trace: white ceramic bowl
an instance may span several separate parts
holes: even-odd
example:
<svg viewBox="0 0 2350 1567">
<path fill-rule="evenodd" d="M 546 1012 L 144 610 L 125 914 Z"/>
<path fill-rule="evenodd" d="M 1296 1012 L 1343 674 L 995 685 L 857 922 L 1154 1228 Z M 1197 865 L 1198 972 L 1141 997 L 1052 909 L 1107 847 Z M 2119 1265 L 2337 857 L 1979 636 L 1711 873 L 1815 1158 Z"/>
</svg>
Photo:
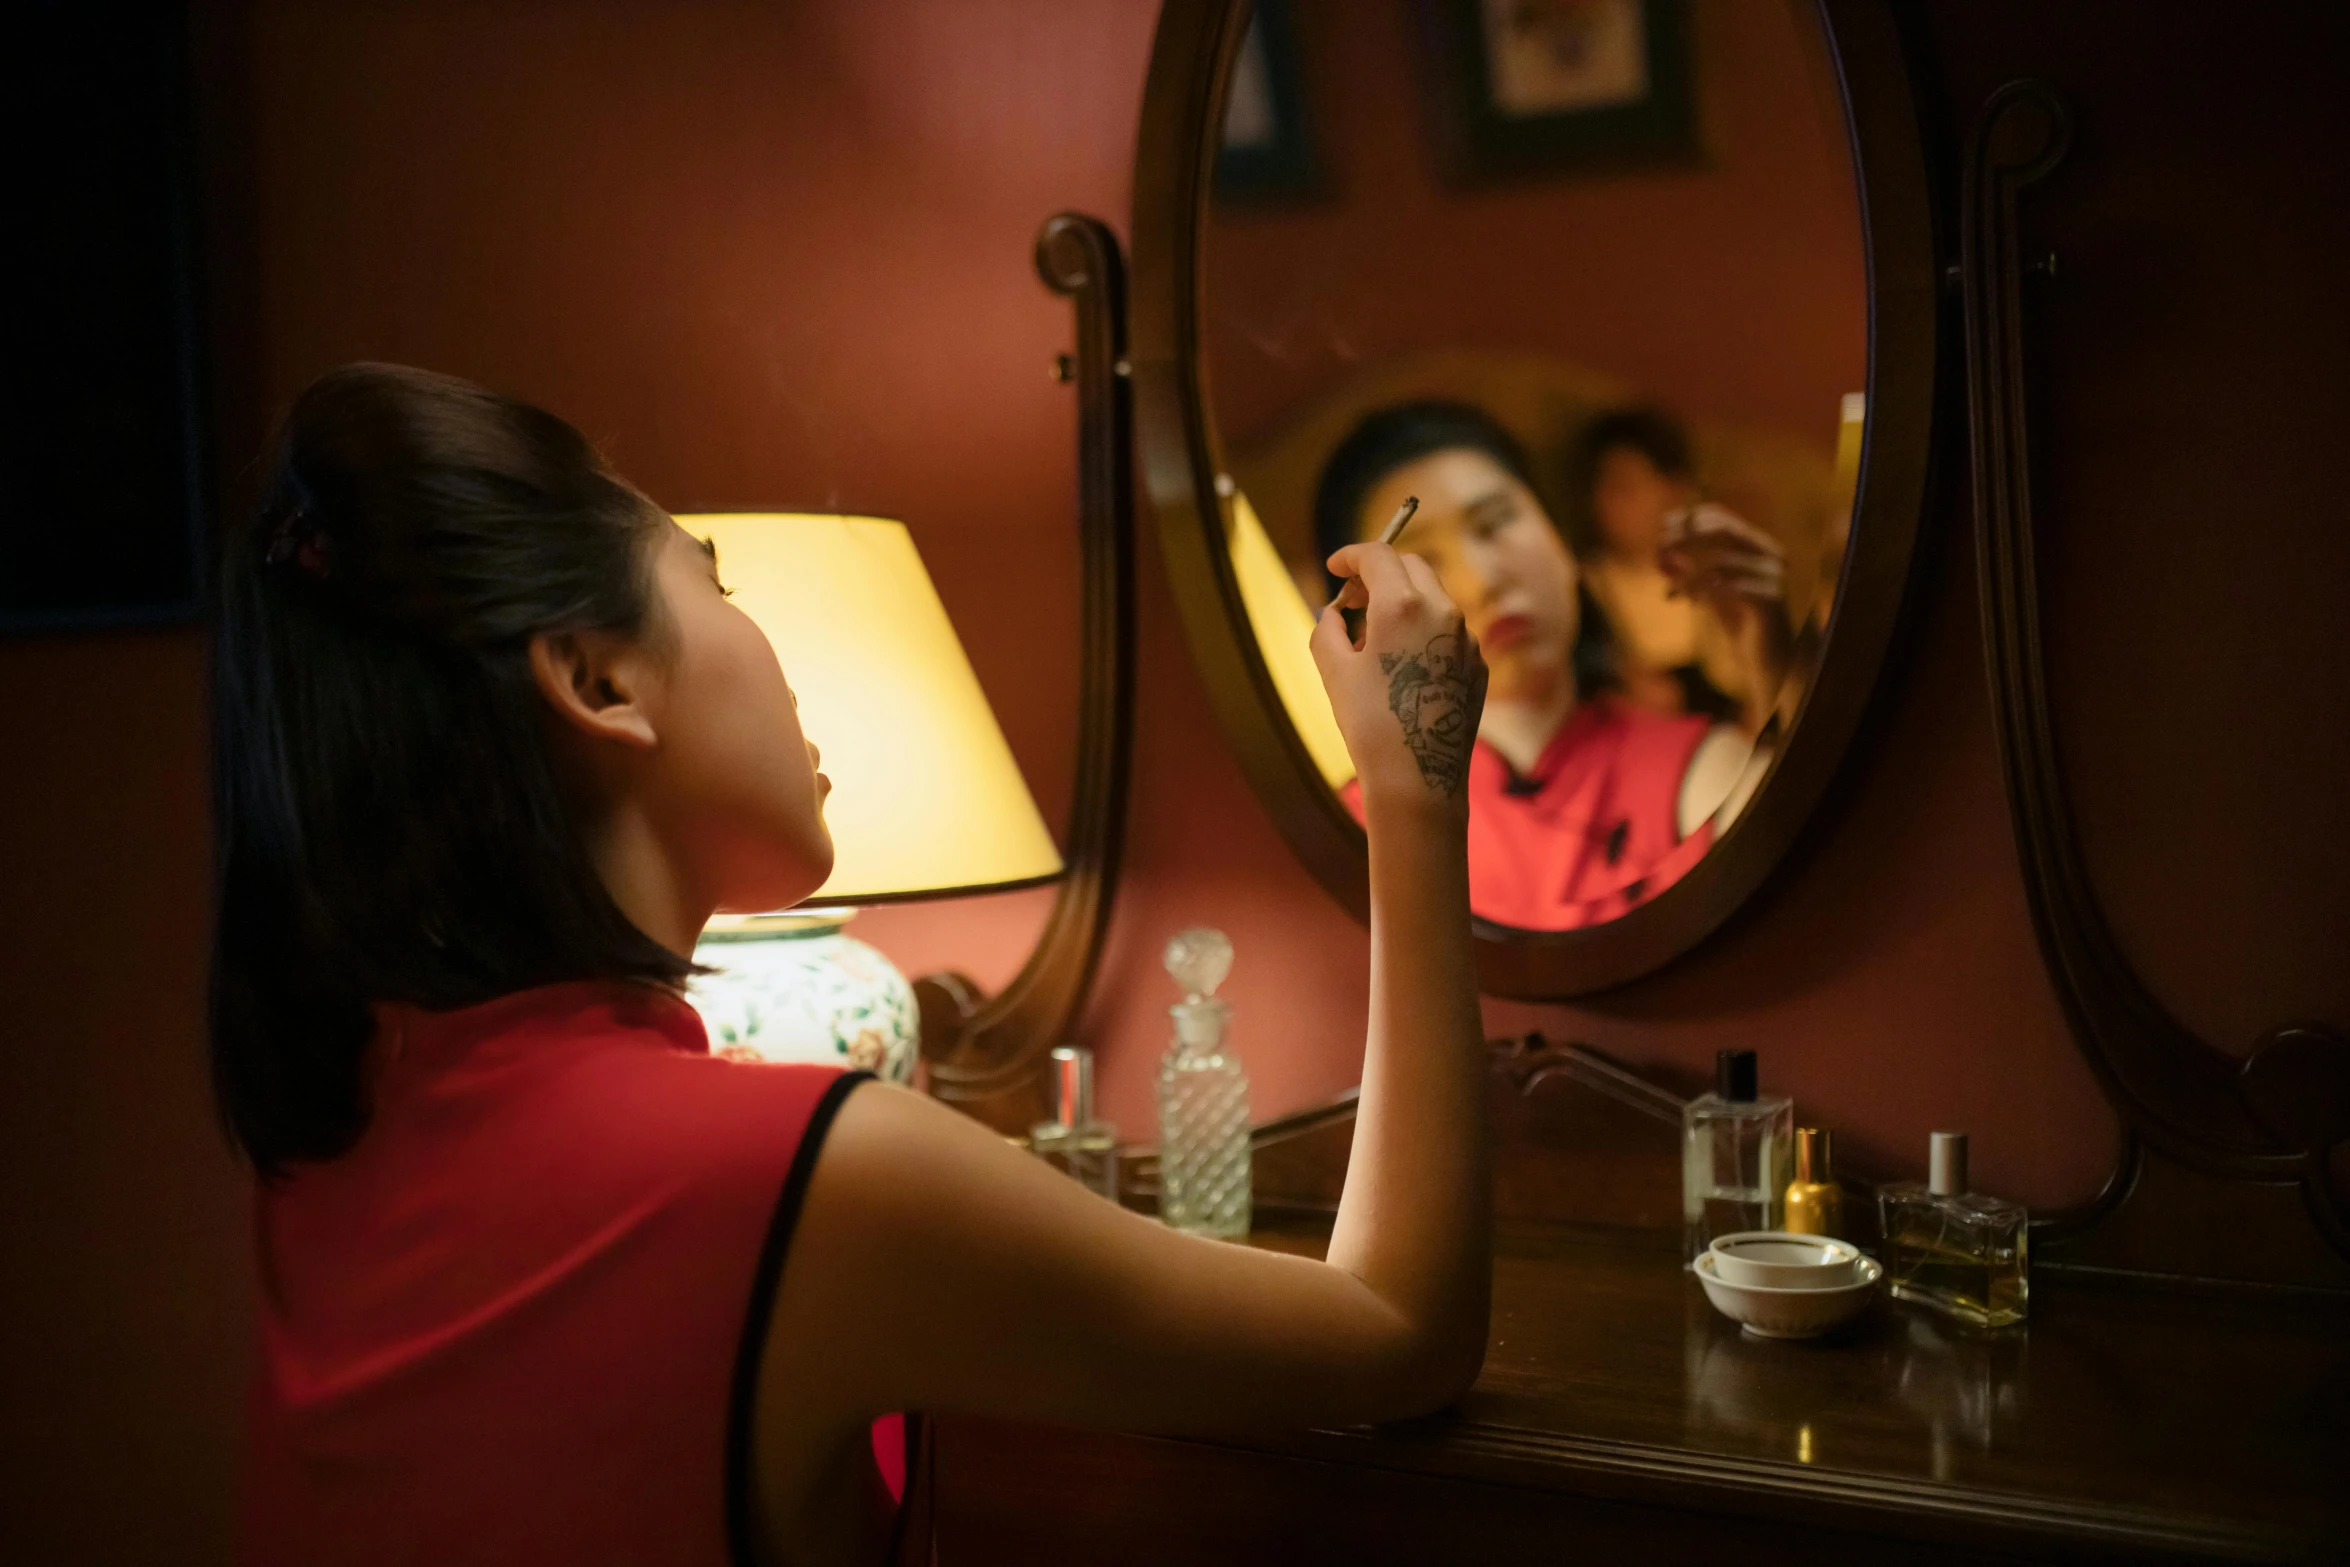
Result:
<svg viewBox="0 0 2350 1567">
<path fill-rule="evenodd" d="M 1827 1237 L 1781 1231 L 1754 1231 L 1725 1235 L 1711 1242 L 1716 1276 L 1726 1283 L 1753 1287 L 1806 1289 L 1838 1287 L 1854 1281 L 1861 1253 L 1851 1244 Z"/>
<path fill-rule="evenodd" d="M 1853 1281 L 1839 1287 L 1794 1289 L 1731 1284 L 1715 1273 L 1715 1255 L 1709 1251 L 1698 1258 L 1693 1268 L 1710 1302 L 1724 1315 L 1741 1324 L 1744 1333 L 1765 1339 L 1801 1339 L 1815 1337 L 1855 1317 L 1870 1303 L 1882 1274 L 1881 1264 L 1866 1256 L 1859 1257 Z"/>
</svg>

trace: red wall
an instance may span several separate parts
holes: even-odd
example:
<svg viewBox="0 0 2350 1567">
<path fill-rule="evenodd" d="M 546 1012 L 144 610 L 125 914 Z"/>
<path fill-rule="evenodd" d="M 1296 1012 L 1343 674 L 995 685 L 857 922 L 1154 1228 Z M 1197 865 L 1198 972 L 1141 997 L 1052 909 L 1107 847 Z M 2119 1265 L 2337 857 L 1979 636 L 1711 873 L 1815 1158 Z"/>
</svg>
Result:
<svg viewBox="0 0 2350 1567">
<path fill-rule="evenodd" d="M 1543 353 L 1609 375 L 1695 419 L 1790 429 L 1832 451 L 1842 394 L 1863 388 L 1866 363 L 1866 275 L 1848 140 L 1825 42 L 1806 0 L 1753 0 L 1692 7 L 1692 62 L 1703 156 L 1690 166 L 1524 181 L 1463 192 L 1440 178 L 1424 52 L 1409 6 L 1297 0 L 1293 7 L 1305 105 L 1326 186 L 1316 197 L 1278 204 L 1217 204 L 1205 247 L 1206 322 L 1221 430 L 1238 448 L 1272 432 L 1333 382 L 1413 350 L 1458 347 Z"/>
<path fill-rule="evenodd" d="M 907 517 L 1047 814 L 1065 809 L 1073 696 L 1072 399 L 1044 373 L 1070 328 L 1027 261 L 1038 221 L 1065 206 L 1121 220 L 1154 9 L 1146 0 L 822 0 L 677 6 L 649 0 L 405 0 L 332 8 L 269 0 L 210 40 L 226 467 L 244 462 L 270 412 L 320 368 L 360 355 L 412 360 L 479 377 L 551 404 L 672 507 L 840 505 Z M 1938 11 L 1958 121 L 2007 73 L 2040 66 L 2111 90 L 2096 136 L 2141 136 L 2146 154 L 2084 163 L 2072 237 L 2104 270 L 2059 346 L 2078 386 L 2056 409 L 2071 539 L 2064 612 L 2061 718 L 2083 722 L 2092 861 L 2193 1018 L 2227 1030 L 2299 1011 L 2341 1016 L 2340 912 L 2307 891 L 2343 851 L 2338 807 L 2295 736 L 2346 733 L 2321 583 L 2342 581 L 2326 432 L 2340 426 L 2341 318 L 2317 227 L 2277 221 L 2295 195 L 2246 178 L 2330 99 L 2307 80 L 2214 144 L 2225 106 L 2183 59 L 2342 61 L 2250 28 L 2207 42 L 2176 7 L 2121 54 L 2088 22 L 2046 44 L 2038 11 Z M 238 1179 L 212 1132 L 199 1063 L 204 878 L 202 642 L 186 632 L 0 645 L 10 720 L 0 771 L 0 963 L 15 1008 L 0 1069 L 7 1311 L 2 1555 L 11 1559 L 218 1560 L 246 1309 Z M 2042 1205 L 2086 1196 L 2111 1160 L 2115 1126 L 2074 1052 L 2035 953 L 2012 856 L 1982 690 L 1959 478 L 1947 464 L 1937 489 L 1936 570 L 1880 736 L 1785 879 L 1721 937 L 1675 969 L 1583 1008 L 1493 1007 L 1496 1028 L 1536 1025 L 1687 1074 L 1727 1043 L 1761 1048 L 1767 1075 L 1879 1166 L 1911 1162 L 1931 1125 L 1970 1126 L 1982 1184 Z M 1148 1074 L 1166 1033 L 1158 946 L 1183 922 L 1218 922 L 1240 949 L 1230 990 L 1263 1115 L 1316 1101 L 1354 1080 L 1363 1020 L 1365 938 L 1294 866 L 1249 796 L 1213 725 L 1146 547 L 1131 868 L 1089 1033 L 1103 1053 L 1107 1108 L 1131 1136 L 1149 1135 Z M 951 962 L 1000 981 L 1019 959 L 1036 897 L 868 914 L 860 927 L 912 972 Z M 2249 559 L 2199 546 L 2249 516 L 2268 528 Z M 2259 764 L 2214 764 L 2235 721 Z M 2218 205 L 2180 214 L 2174 170 Z M 2183 650 L 2147 641 L 2147 628 L 2185 627 Z M 2261 939 L 2266 908 L 2286 912 L 2284 939 Z"/>
<path fill-rule="evenodd" d="M 247 45 L 256 407 L 275 407 L 319 369 L 358 356 L 426 363 L 515 389 L 570 416 L 674 510 L 805 504 L 908 518 L 1014 747 L 1050 816 L 1065 809 L 1074 698 L 1073 397 L 1041 372 L 1069 335 L 1066 306 L 1035 282 L 1028 254 L 1037 222 L 1063 205 L 1122 217 L 1151 16 L 1137 4 L 668 8 L 608 3 L 261 8 Z M 1677 982 L 1641 988 L 1599 1012 L 1521 1017 L 1684 1066 L 1728 1041 L 1764 1048 L 1768 1075 L 1845 1128 L 1854 1149 L 1895 1158 L 1951 1118 L 1976 1127 L 1985 1177 L 2040 1202 L 2087 1193 L 2104 1169 L 2107 1139 L 2059 1133 L 2100 1118 L 2043 985 L 2018 903 L 1974 670 L 1968 601 L 1939 604 L 1926 674 L 1948 689 L 1902 707 L 1912 724 L 1876 764 L 1917 777 L 1857 791 L 1852 812 L 1780 895 L 1792 912 L 1752 922 Z M 1149 1081 L 1172 993 L 1156 959 L 1166 935 L 1194 920 L 1224 925 L 1241 955 L 1230 988 L 1263 1115 L 1317 1101 L 1354 1081 L 1364 1010 L 1364 937 L 1289 861 L 1222 749 L 1146 549 L 1132 856 L 1090 1033 L 1102 1053 L 1105 1108 L 1134 1137 L 1150 1134 Z M 992 982 L 1015 968 L 1043 897 L 867 913 L 857 927 L 912 972 L 955 963 Z M 1774 116 L 1716 100 L 1710 107 L 1725 210 L 1750 213 L 1738 129 Z M 1780 50 L 1779 82 L 1805 80 L 1780 9 L 1766 6 L 1755 46 Z M 1888 1045 L 1885 1005 L 1924 986 L 1947 999 Z M 1813 100 L 1795 92 L 1775 115 L 1806 117 L 1794 135 L 1817 133 Z M 1691 222 L 1695 194 L 1649 192 Z"/>
</svg>

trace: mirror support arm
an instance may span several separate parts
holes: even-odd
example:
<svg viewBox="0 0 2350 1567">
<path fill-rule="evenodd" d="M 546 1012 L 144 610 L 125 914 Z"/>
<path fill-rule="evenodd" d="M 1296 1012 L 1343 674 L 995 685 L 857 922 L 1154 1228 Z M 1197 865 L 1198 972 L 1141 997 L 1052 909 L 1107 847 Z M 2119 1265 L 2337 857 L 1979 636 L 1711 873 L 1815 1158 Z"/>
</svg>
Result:
<svg viewBox="0 0 2350 1567">
<path fill-rule="evenodd" d="M 1074 381 L 1078 402 L 1078 516 L 1081 565 L 1080 702 L 1075 783 L 1063 854 L 1066 867 L 1039 942 L 1018 974 L 992 999 L 961 973 L 934 973 L 915 982 L 930 1093 L 1002 1131 L 1023 1133 L 1043 1115 L 1045 1054 L 1066 1041 L 1083 1010 L 1107 934 L 1122 854 L 1130 773 L 1135 650 L 1132 440 L 1124 266 L 1115 235 L 1097 218 L 1063 212 L 1046 221 L 1035 243 L 1035 265 L 1045 285 L 1073 302 L 1077 352 L 1054 361 L 1056 378 Z"/>
</svg>

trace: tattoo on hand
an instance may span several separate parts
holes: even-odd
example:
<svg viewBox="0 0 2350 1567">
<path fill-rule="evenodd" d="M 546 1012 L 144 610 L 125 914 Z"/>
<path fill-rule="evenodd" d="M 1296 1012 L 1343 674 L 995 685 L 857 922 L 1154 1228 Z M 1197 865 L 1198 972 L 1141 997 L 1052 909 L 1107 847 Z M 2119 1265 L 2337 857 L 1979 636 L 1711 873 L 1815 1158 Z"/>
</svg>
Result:
<svg viewBox="0 0 2350 1567">
<path fill-rule="evenodd" d="M 1482 700 L 1487 671 L 1469 650 L 1463 633 L 1444 633 L 1432 639 L 1421 653 L 1382 653 L 1381 668 L 1389 677 L 1389 701 L 1427 787 L 1453 798 L 1462 794 Z"/>
</svg>

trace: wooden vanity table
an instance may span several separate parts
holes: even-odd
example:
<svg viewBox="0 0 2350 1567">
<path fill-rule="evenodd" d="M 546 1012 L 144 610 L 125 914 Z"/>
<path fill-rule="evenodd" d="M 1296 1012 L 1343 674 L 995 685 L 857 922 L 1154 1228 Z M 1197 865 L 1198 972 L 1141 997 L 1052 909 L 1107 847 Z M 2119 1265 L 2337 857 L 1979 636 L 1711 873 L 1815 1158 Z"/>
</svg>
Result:
<svg viewBox="0 0 2350 1567">
<path fill-rule="evenodd" d="M 1199 1442 L 945 1419 L 938 1431 L 940 1559 L 958 1563 L 1111 1558 L 1123 1564 L 1343 1561 L 1347 1563 L 1666 1559 L 1705 1548 L 1737 1561 L 2213 1560 L 2323 1562 L 2350 1561 L 2350 1315 L 2337 1300 L 2241 1299 L 2198 1290 L 2039 1281 L 2027 1327 L 1974 1337 L 1889 1299 L 1831 1338 L 1807 1343 L 1755 1341 L 1710 1309 L 1665 1232 L 1510 1225 L 1497 1254 L 1492 1345 L 1478 1386 L 1451 1412 L 1393 1426 Z M 1258 1234 L 1257 1244 L 1318 1252 L 1324 1230 L 1302 1219 Z"/>
<path fill-rule="evenodd" d="M 2005 786 L 2023 899 L 2065 1022 L 2118 1125 L 2117 1160 L 2102 1190 L 2078 1207 L 2033 1213 L 2030 1321 L 1991 1336 L 1881 1298 L 1862 1320 L 1809 1344 L 1743 1338 L 1679 1266 L 1686 1057 L 1635 1071 L 1595 1050 L 1502 1040 L 1494 1057 L 1495 1200 L 1503 1225 L 1484 1375 L 1457 1408 L 1383 1428 L 1236 1436 L 1210 1441 L 950 1420 L 938 1424 L 940 1560 L 1162 1562 L 2350 1561 L 2350 1031 L 2340 1020 L 2339 900 L 2297 881 L 2337 861 L 2260 835 L 2280 820 L 2305 833 L 2319 812 L 2271 806 L 2272 775 L 2339 776 L 2332 622 L 2300 610 L 2301 643 L 2280 642 L 2259 684 L 2223 660 L 2176 658 L 2177 623 L 2112 590 L 2106 563 L 2167 540 L 2189 562 L 2211 503 L 2262 533 L 2231 555 L 2300 564 L 2236 599 L 2232 649 L 2337 557 L 2303 505 L 2238 506 L 2204 450 L 2221 434 L 2277 482 L 2295 472 L 2267 432 L 2323 404 L 2314 360 L 2299 357 L 2339 316 L 2311 287 L 2270 324 L 2245 306 L 2243 233 L 2267 255 L 2336 250 L 2335 209 L 2293 198 L 2228 206 L 2223 191 L 2281 191 L 2280 61 L 2336 61 L 2344 46 L 2315 9 L 2263 11 L 2260 28 L 2171 9 L 2118 27 L 2114 9 L 1820 0 L 1791 10 L 1790 52 L 1740 54 L 1724 20 L 1773 8 L 1704 8 L 1703 69 L 1787 64 L 1803 49 L 1849 139 L 1855 275 L 1866 287 L 1865 444 L 1852 498 L 1833 632 L 1762 789 L 1681 878 L 1617 917 L 1554 930 L 1478 923 L 1483 989 L 1529 1002 L 1599 997 L 1592 1010 L 1723 1023 L 1724 1045 L 1759 1014 L 1741 1010 L 1758 974 L 1783 1013 L 1841 957 L 1785 936 L 1806 915 L 1762 899 L 1735 962 L 1702 950 L 1821 822 L 1990 759 L 1953 746 L 1850 771 L 1871 729 L 1906 711 L 1904 742 L 1976 723 L 1973 692 L 1877 688 L 1979 620 L 1987 716 Z M 1310 484 L 1349 418 L 1401 398 L 1474 396 L 1500 408 L 1518 383 L 1402 330 L 1486 294 L 1482 273 L 1420 292 L 1360 267 L 1360 247 L 1308 254 L 1304 221 L 1276 233 L 1226 158 L 1228 84 L 1248 57 L 1251 0 L 1163 0 L 1136 147 L 1130 350 L 1092 356 L 1096 387 L 1131 389 L 1139 476 L 1197 670 L 1241 769 L 1294 854 L 1343 908 L 1368 902 L 1365 843 L 1275 674 L 1239 565 L 1248 525 L 1291 540 L 1302 560 Z M 1533 211 L 1535 188 L 1471 180 L 1366 208 L 1360 233 L 1463 239 L 1446 261 L 1539 254 L 1561 279 L 1570 259 L 1629 241 L 1609 220 L 1468 241 L 1496 213 Z M 1913 994 L 1881 977 L 1811 1016 L 1856 1053 L 1900 1039 L 1919 1069 L 1978 1088 L 2014 1057 L 1925 1058 L 1907 1025 L 1965 998 L 1961 977 Z M 1259 1129 L 1259 1216 L 1335 1201 L 1345 1161 L 1351 1097 Z M 1334 212 L 1415 164 L 1379 135 L 1409 115 L 1366 117 L 1352 184 L 1299 182 Z M 2159 726 L 2100 717 L 2162 667 L 2180 676 Z M 1964 944 L 1923 872 L 1882 907 Z M 1680 287 L 1682 256 L 1627 250 L 1608 287 Z M 1351 74 L 1363 57 L 1333 29 L 1333 102 L 1404 102 Z M 1267 1220 L 1257 1244 L 1314 1251 L 1327 1219 Z M 2231 949 L 2200 937 L 2222 888 L 2232 925 L 2261 941 Z M 2238 410 L 2194 394 L 2201 386 L 2270 387 L 2279 401 Z M 1512 322 L 1579 295 L 1545 273 Z M 1281 420 L 1236 393 L 1295 376 Z M 1846 1215 L 1864 1229 L 1875 1205 L 1848 1159 Z M 1773 935 L 1803 977 L 1773 976 L 1754 954 Z M 1542 407 L 1566 407 L 1570 372 L 1551 363 Z M 2264 880 L 2197 880 L 2196 868 L 2257 866 Z M 1147 1206 L 1156 1170 L 1138 1159 L 1128 1195 Z M 2053 496 L 2045 542 L 2035 527 L 2035 474 Z M 1364 343 L 1388 345 L 1373 381 L 1357 382 Z M 1415 66 L 1456 84 L 1466 53 Z M 2131 733 L 2167 735 L 2167 750 L 2117 750 Z M 1269 23 L 1256 56 L 1298 53 Z"/>
</svg>

